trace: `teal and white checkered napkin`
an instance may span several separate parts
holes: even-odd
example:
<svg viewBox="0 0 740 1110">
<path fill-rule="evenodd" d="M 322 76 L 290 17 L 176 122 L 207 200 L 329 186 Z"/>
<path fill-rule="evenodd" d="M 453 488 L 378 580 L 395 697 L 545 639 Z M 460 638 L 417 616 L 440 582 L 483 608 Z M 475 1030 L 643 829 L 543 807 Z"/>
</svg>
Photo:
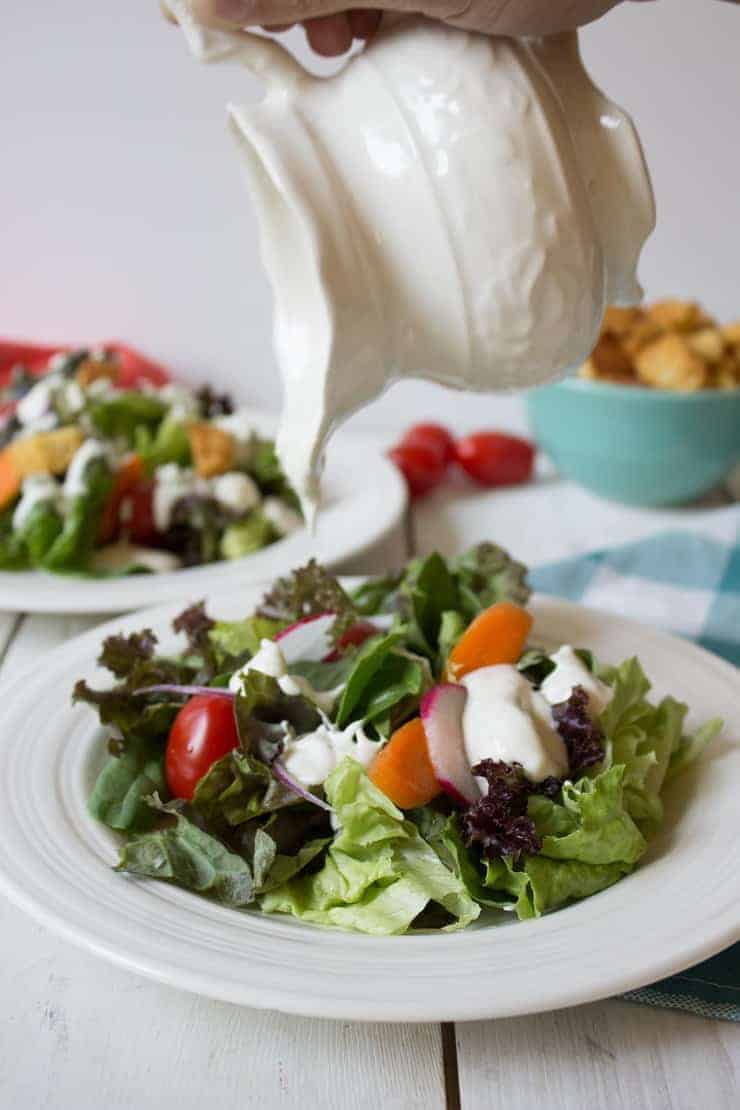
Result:
<svg viewBox="0 0 740 1110">
<path fill-rule="evenodd" d="M 668 532 L 649 539 L 572 558 L 532 570 L 531 579 L 536 590 L 634 618 L 686 636 L 740 667 L 740 543 L 724 543 L 692 533 Z M 704 963 L 653 985 L 625 994 L 631 1000 L 688 1011 L 694 1014 L 740 1022 L 740 942 Z"/>
</svg>

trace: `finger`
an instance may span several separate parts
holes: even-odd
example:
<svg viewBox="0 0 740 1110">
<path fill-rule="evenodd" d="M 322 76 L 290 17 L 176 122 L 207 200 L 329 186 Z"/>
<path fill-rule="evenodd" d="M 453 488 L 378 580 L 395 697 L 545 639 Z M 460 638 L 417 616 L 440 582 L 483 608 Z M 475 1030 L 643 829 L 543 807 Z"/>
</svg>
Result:
<svg viewBox="0 0 740 1110">
<path fill-rule="evenodd" d="M 160 10 L 163 17 L 169 22 L 174 25 L 177 25 L 177 20 L 168 6 L 165 0 L 160 0 Z"/>
<path fill-rule="evenodd" d="M 342 13 L 306 20 L 304 24 L 307 37 L 310 45 L 314 52 L 322 56 L 331 57 L 345 53 L 351 48 L 353 37 L 348 18 L 346 14 Z"/>
<path fill-rule="evenodd" d="M 365 9 L 359 9 L 348 12 L 348 16 L 350 29 L 354 38 L 361 40 L 367 40 L 374 34 L 380 24 L 381 14 L 379 10 Z"/>
<path fill-rule="evenodd" d="M 347 0 L 193 0 L 193 12 L 198 21 L 209 25 L 245 27 L 261 25 L 271 27 L 284 23 L 290 23 L 297 20 L 308 21 L 326 16 L 346 13 Z M 374 8 L 381 9 L 414 12 L 424 10 L 433 15 L 435 8 L 444 8 L 445 4 L 437 0 L 373 0 Z M 459 11 L 462 6 L 461 0 L 447 0 L 447 7 Z"/>
</svg>

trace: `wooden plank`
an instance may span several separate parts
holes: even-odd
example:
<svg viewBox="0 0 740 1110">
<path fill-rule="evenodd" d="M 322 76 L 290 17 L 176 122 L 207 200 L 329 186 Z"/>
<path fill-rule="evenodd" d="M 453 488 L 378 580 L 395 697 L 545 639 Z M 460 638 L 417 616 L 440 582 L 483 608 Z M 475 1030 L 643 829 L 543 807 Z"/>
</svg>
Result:
<svg viewBox="0 0 740 1110">
<path fill-rule="evenodd" d="M 15 633 L 10 639 L 2 656 L 0 675 L 4 679 L 10 678 L 42 656 L 43 652 L 107 619 L 105 616 L 43 615 L 32 615 L 17 619 Z"/>
<path fill-rule="evenodd" d="M 688 1110 L 704 1107 L 714 1110 L 730 1110 L 739 1104 L 740 1027 L 671 1011 L 624 1003 L 616 1000 L 532 1017 L 459 1025 L 457 1031 L 462 1110 L 530 1110 L 535 1106 L 548 1110 Z M 495 967 L 490 968 L 491 982 L 495 991 Z"/>
<path fill-rule="evenodd" d="M 81 952 L 36 925 L 12 906 L 0 903 L 0 926 L 7 958 L 0 962 L 0 995 L 5 1012 L 0 1040 L 0 1104 L 28 1108 L 75 1106 L 76 1110 L 123 1110 L 135 1105 L 138 1110 L 201 1110 L 205 1106 L 231 1107 L 323 1108 L 374 1110 L 378 1107 L 441 1110 L 445 1106 L 439 1031 L 434 1025 L 398 1027 L 312 1021 L 218 1003 L 154 984 Z"/>
</svg>

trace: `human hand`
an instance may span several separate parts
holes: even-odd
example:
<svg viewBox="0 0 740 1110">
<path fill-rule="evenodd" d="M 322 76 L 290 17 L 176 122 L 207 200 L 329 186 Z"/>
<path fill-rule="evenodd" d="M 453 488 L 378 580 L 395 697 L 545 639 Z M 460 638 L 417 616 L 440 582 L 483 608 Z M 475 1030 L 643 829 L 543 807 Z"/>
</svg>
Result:
<svg viewBox="0 0 740 1110">
<path fill-rule="evenodd" d="M 316 53 L 326 56 L 339 55 L 349 50 L 354 39 L 365 40 L 374 33 L 380 22 L 381 10 L 411 14 L 418 13 L 464 29 L 499 35 L 543 35 L 572 29 L 596 19 L 617 5 L 622 0 L 374 0 L 375 8 L 346 10 L 347 0 L 194 0 L 193 11 L 201 22 L 217 26 L 243 27 L 260 25 L 271 31 L 284 30 L 299 21 L 304 25 L 310 45 Z"/>
</svg>

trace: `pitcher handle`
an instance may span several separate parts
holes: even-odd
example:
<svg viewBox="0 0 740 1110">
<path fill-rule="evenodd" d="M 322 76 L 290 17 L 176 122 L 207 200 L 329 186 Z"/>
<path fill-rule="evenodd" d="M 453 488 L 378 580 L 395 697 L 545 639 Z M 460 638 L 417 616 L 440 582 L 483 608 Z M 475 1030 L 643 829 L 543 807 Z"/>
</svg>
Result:
<svg viewBox="0 0 740 1110">
<path fill-rule="evenodd" d="M 225 61 L 235 61 L 243 64 L 256 75 L 264 79 L 269 86 L 287 88 L 312 77 L 285 47 L 272 38 L 242 30 L 219 30 L 203 26 L 194 19 L 189 0 L 162 0 L 163 11 L 177 23 L 183 31 L 190 51 L 198 61 L 209 63 Z"/>
</svg>

